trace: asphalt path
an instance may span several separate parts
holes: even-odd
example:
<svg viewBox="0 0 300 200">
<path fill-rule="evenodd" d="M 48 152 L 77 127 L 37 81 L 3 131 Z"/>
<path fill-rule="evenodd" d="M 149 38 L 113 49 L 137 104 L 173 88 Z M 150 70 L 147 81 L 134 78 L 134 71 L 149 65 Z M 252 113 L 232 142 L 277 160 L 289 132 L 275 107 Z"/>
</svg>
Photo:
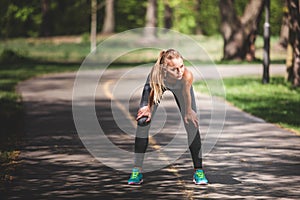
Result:
<svg viewBox="0 0 300 200">
<path fill-rule="evenodd" d="M 126 184 L 130 174 L 129 170 L 133 163 L 132 150 L 133 152 L 135 123 L 134 118 L 139 101 L 143 84 L 150 68 L 139 68 L 135 70 L 125 68 L 120 70 L 112 69 L 103 71 L 95 70 L 85 71 L 82 76 L 85 84 L 74 87 L 76 73 L 54 74 L 35 78 L 22 82 L 17 88 L 22 96 L 26 111 L 24 140 L 21 148 L 20 163 L 14 176 L 14 180 L 6 187 L 1 197 L 5 199 L 140 199 L 299 199 L 300 195 L 300 162 L 299 136 L 248 114 L 219 99 L 212 103 L 212 97 L 202 94 L 196 95 L 200 116 L 201 136 L 203 141 L 212 149 L 205 153 L 204 162 L 204 168 L 210 184 L 206 186 L 197 186 L 192 183 L 193 168 L 191 158 L 187 149 L 185 131 L 181 128 L 178 110 L 171 94 L 167 93 L 164 97 L 152 128 L 150 144 L 148 150 L 150 156 L 145 161 L 144 185 L 138 186 L 130 186 Z M 210 69 L 203 68 L 199 71 L 194 72 L 196 79 L 249 75 L 256 75 L 261 74 L 261 66 L 228 67 L 218 66 L 218 73 L 216 77 L 210 73 Z M 92 103 L 88 96 L 91 88 L 83 87 L 94 83 L 99 77 L 100 72 L 101 78 L 94 90 L 95 97 Z M 283 74 L 285 70 L 283 66 L 271 66 L 271 75 Z M 214 134 L 212 127 L 221 128 L 217 126 L 221 124 L 222 132 L 212 136 L 210 141 L 206 140 L 210 133 Z M 89 124 L 95 117 L 103 132 L 99 138 L 99 131 L 93 128 L 94 124 Z M 123 152 L 128 152 L 128 156 L 109 151 L 111 146 L 116 146 Z M 168 147 L 176 136 L 182 144 L 175 145 Z M 111 143 L 98 143 L 99 139 L 104 141 L 108 138 Z M 74 102 L 74 88 L 79 91 Z M 224 112 L 224 105 L 226 110 L 224 119 L 213 116 L 222 116 Z M 78 128 L 78 122 L 84 124 L 85 128 Z M 74 115 L 74 109 L 83 113 Z M 94 108 L 95 115 L 90 113 L 90 108 Z"/>
</svg>

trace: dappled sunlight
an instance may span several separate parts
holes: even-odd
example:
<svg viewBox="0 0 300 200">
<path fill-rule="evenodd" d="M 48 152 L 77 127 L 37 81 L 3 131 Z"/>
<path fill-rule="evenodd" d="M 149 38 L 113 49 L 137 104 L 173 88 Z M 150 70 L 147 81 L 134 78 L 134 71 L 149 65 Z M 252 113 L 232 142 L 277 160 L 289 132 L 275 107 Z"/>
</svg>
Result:
<svg viewBox="0 0 300 200">
<path fill-rule="evenodd" d="M 162 116 L 167 115 L 166 122 L 153 124 L 152 136 L 156 143 L 150 143 L 147 153 L 157 152 L 159 156 L 155 157 L 151 155 L 145 160 L 146 165 L 155 165 L 159 160 L 165 166 L 154 171 L 144 173 L 144 183 L 139 186 L 130 186 L 126 184 L 130 172 L 116 170 L 103 164 L 102 161 L 118 168 L 130 168 L 133 164 L 133 158 L 128 158 L 121 155 L 108 156 L 109 152 L 98 157 L 92 156 L 80 139 L 74 124 L 72 114 L 71 93 L 74 74 L 64 74 L 55 79 L 55 76 L 43 77 L 24 82 L 21 88 L 27 113 L 26 118 L 26 135 L 21 151 L 20 164 L 12 182 L 8 184 L 4 196 L 16 199 L 46 199 L 50 198 L 59 199 L 132 199 L 140 196 L 146 199 L 165 199 L 212 198 L 227 199 L 231 198 L 244 199 L 252 199 L 285 198 L 288 194 L 289 198 L 298 198 L 300 189 L 297 183 L 299 179 L 299 147 L 295 141 L 300 140 L 297 136 L 281 129 L 258 118 L 242 112 L 238 109 L 226 104 L 227 113 L 222 133 L 219 135 L 208 127 L 219 122 L 212 120 L 211 99 L 205 95 L 196 96 L 200 103 L 200 119 L 202 142 L 207 136 L 217 140 L 216 144 L 206 141 L 207 145 L 215 145 L 212 150 L 204 156 L 204 169 L 210 184 L 206 186 L 195 186 L 192 181 L 193 171 L 192 159 L 188 150 L 185 130 L 180 129 L 178 108 L 174 104 L 174 99 L 171 94 L 165 96 L 161 105 L 163 110 L 157 113 L 159 119 L 166 119 Z M 96 116 L 107 138 L 117 147 L 132 154 L 134 143 L 134 133 L 128 133 L 124 130 L 134 131 L 134 124 L 128 124 L 123 131 L 114 120 L 111 110 L 111 99 L 107 98 L 98 87 L 96 103 Z M 134 117 L 139 101 L 139 91 L 129 98 L 129 114 Z M 82 96 L 77 104 L 82 108 L 90 106 L 88 101 Z M 167 147 L 176 135 L 179 139 L 176 147 L 171 148 Z M 97 146 L 98 142 L 92 135 L 86 135 L 86 140 Z M 127 101 L 125 97 L 114 100 L 120 101 L 122 105 Z M 123 114 L 117 116 L 118 120 L 128 115 Z M 49 89 L 43 80 L 51 82 Z M 52 90 L 59 92 L 58 96 L 53 95 Z M 117 107 L 116 112 L 121 112 L 122 107 Z M 173 155 L 178 155 L 177 159 L 173 160 Z M 111 79 L 113 73 L 107 73 Z M 92 131 L 89 126 L 85 131 Z"/>
</svg>

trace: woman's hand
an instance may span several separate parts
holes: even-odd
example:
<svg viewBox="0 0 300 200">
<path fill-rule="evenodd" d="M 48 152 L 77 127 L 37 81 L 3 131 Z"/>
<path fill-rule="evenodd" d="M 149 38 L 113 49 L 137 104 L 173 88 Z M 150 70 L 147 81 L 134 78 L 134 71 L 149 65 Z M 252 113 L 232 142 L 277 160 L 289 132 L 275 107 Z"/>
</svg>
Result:
<svg viewBox="0 0 300 200">
<path fill-rule="evenodd" d="M 151 119 L 151 108 L 150 110 L 149 106 L 146 106 L 142 107 L 138 110 L 136 120 L 138 120 L 143 117 L 147 117 L 146 123 L 147 121 L 148 123 Z"/>
<path fill-rule="evenodd" d="M 192 110 L 191 110 L 187 112 L 186 113 L 184 119 L 185 123 L 188 124 L 189 124 L 189 120 L 190 121 L 195 125 L 193 126 L 198 127 L 199 122 L 198 119 L 196 112 Z"/>
</svg>

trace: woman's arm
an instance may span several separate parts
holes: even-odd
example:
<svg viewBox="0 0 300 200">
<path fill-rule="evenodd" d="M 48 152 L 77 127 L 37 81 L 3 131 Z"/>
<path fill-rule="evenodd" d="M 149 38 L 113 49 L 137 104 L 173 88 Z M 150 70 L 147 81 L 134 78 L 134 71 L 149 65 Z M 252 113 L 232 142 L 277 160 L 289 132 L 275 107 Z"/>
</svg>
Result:
<svg viewBox="0 0 300 200">
<path fill-rule="evenodd" d="M 185 105 L 185 113 L 184 122 L 188 124 L 190 120 L 194 125 L 196 127 L 198 127 L 199 121 L 198 123 L 198 118 L 196 112 L 193 110 L 191 105 L 192 103 L 190 91 L 193 81 L 193 75 L 186 67 L 183 76 L 183 82 L 184 84 L 182 89 Z"/>
<path fill-rule="evenodd" d="M 140 105 L 140 109 L 138 110 L 136 120 L 138 120 L 143 117 L 147 117 L 146 123 L 147 121 L 148 123 L 151 119 L 152 107 L 153 103 L 154 93 L 150 86 L 148 79 L 146 83 L 144 86 L 144 87 L 143 91 Z"/>
</svg>

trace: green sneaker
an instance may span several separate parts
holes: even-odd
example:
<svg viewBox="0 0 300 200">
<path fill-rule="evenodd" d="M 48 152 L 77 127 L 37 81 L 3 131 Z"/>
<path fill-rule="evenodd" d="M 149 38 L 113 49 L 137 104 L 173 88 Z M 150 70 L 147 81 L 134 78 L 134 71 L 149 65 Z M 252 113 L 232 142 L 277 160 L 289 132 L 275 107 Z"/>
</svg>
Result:
<svg viewBox="0 0 300 200">
<path fill-rule="evenodd" d="M 143 175 L 141 174 L 139 169 L 137 168 L 133 168 L 132 173 L 128 181 L 128 184 L 131 185 L 138 185 L 142 183 L 143 181 Z"/>
<path fill-rule="evenodd" d="M 208 180 L 206 178 L 203 170 L 199 169 L 197 169 L 194 174 L 193 178 L 193 182 L 197 185 L 204 185 L 208 184 Z"/>
</svg>

